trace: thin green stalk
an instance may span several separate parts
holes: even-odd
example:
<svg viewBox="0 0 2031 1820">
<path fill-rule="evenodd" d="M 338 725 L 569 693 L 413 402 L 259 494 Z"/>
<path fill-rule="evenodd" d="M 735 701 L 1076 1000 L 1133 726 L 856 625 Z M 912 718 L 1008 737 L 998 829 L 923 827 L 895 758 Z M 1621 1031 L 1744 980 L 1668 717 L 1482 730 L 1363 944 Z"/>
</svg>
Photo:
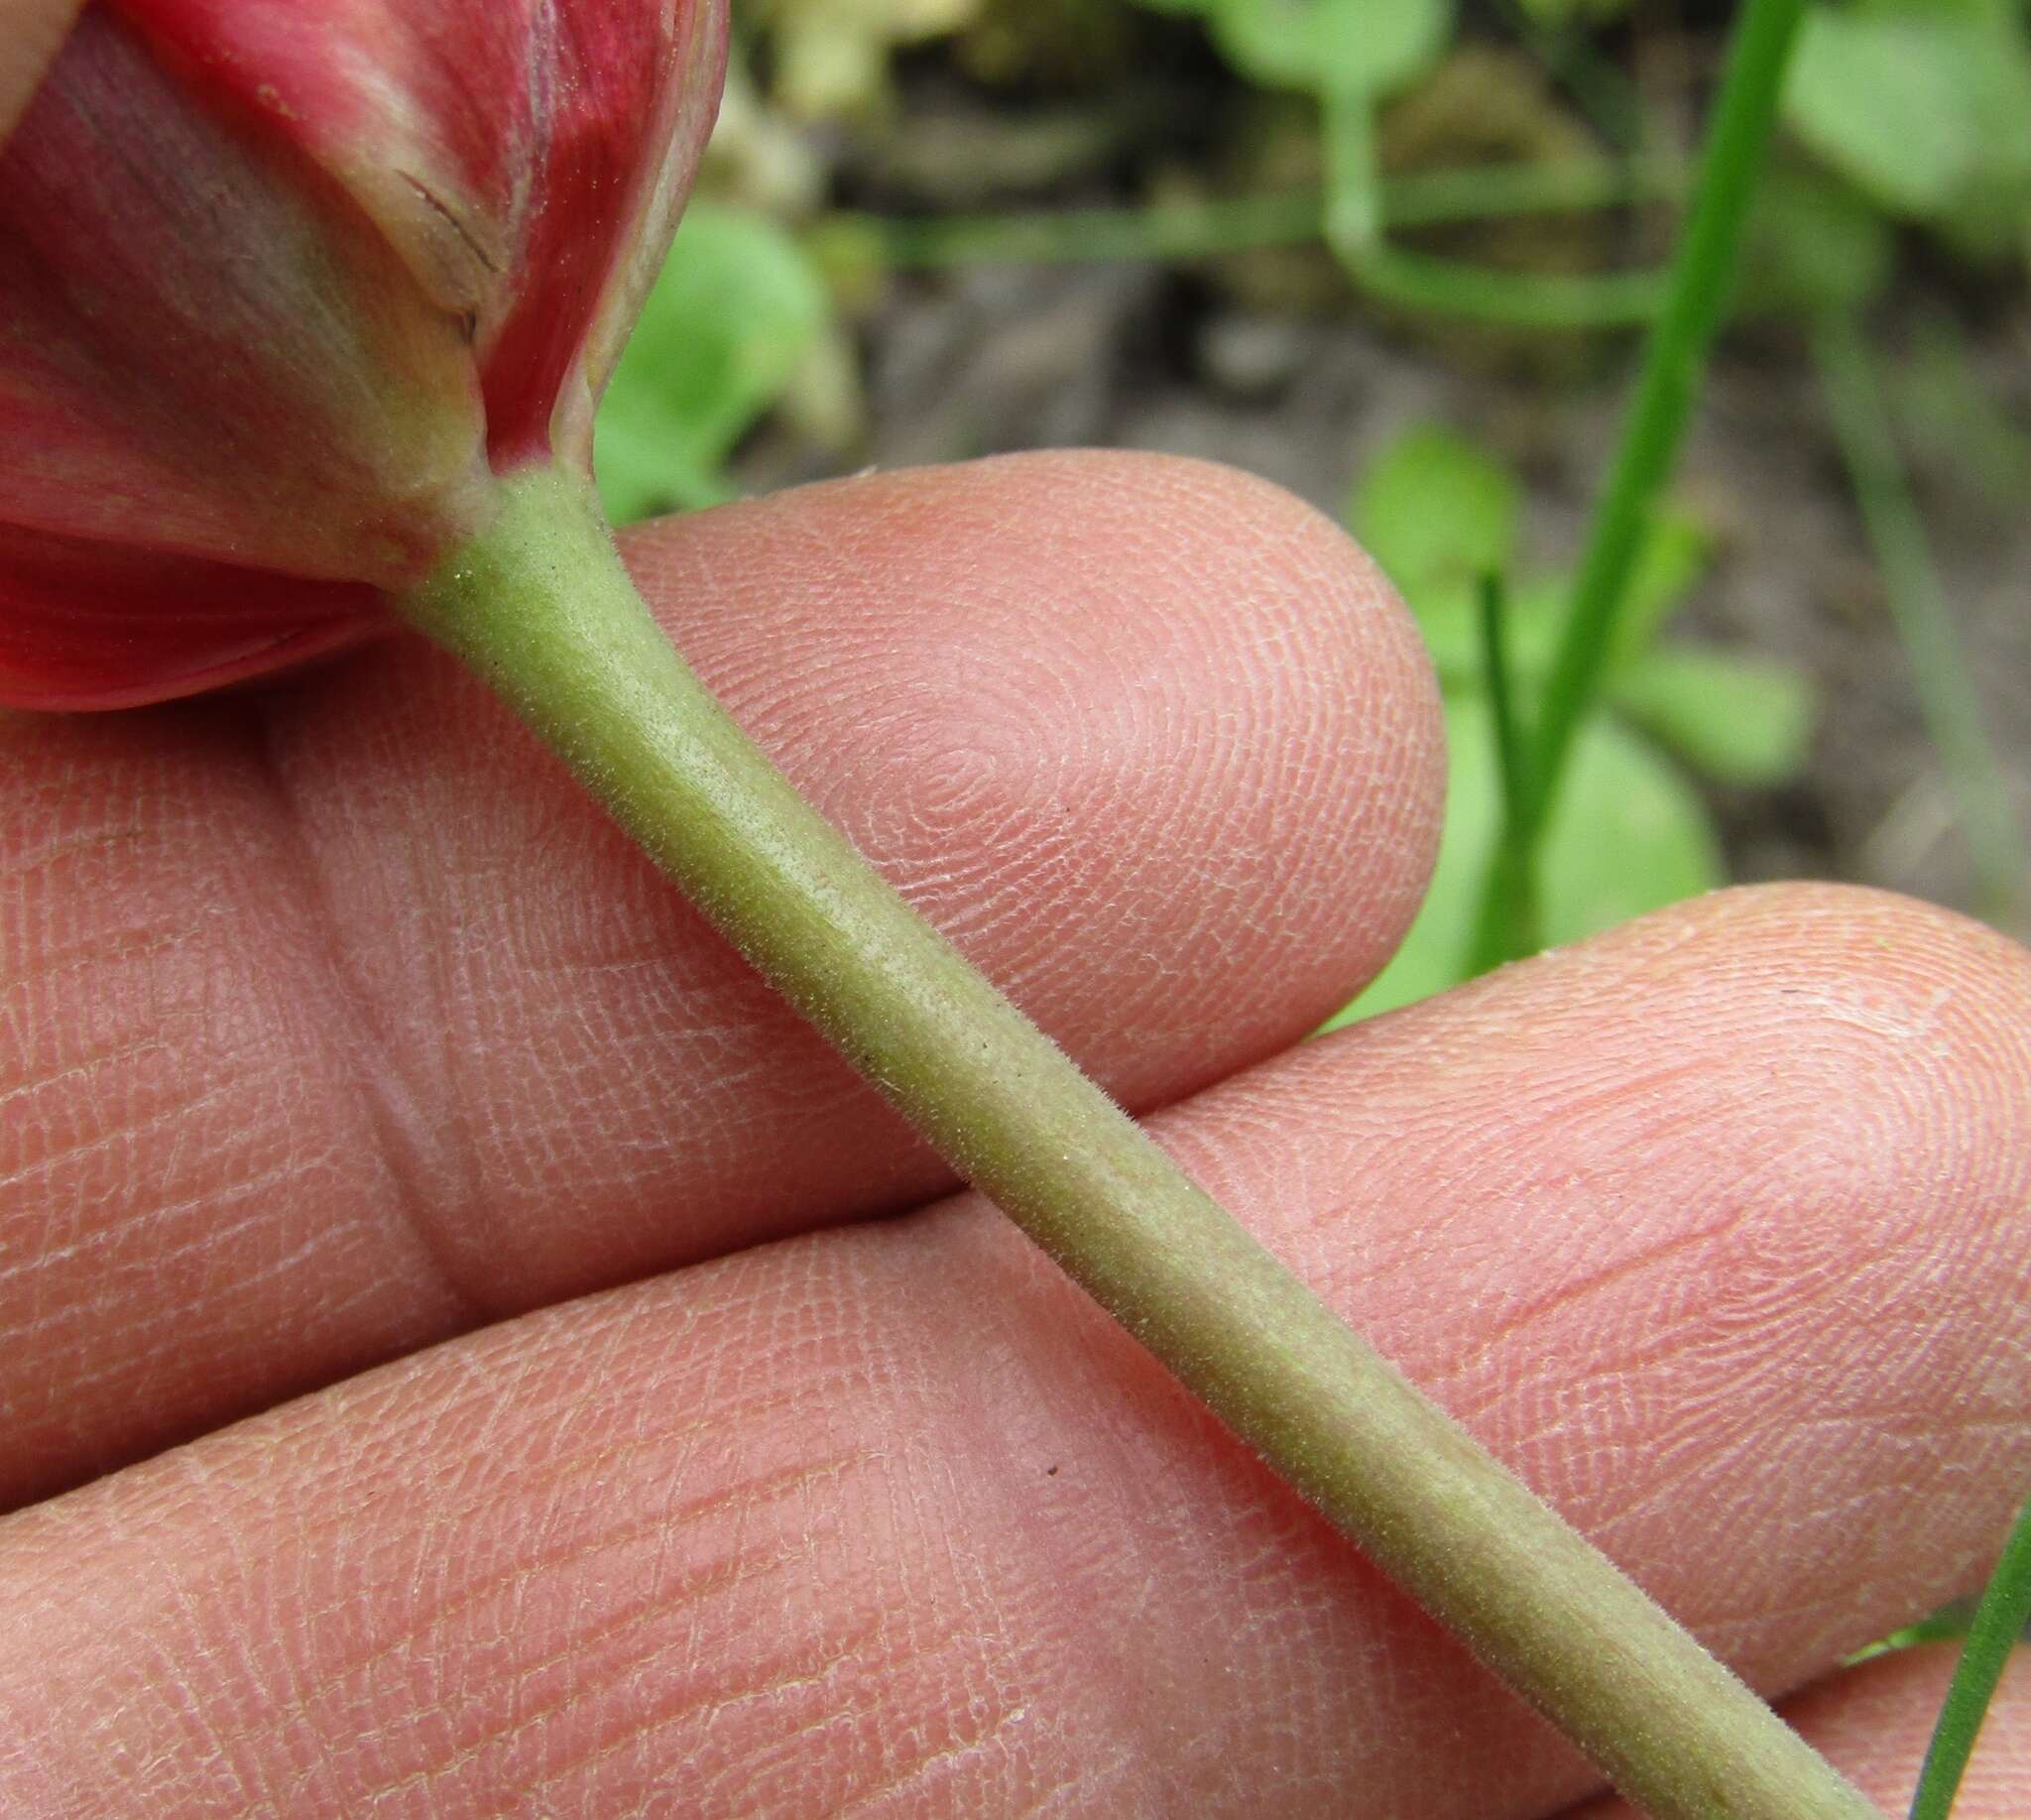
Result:
<svg viewBox="0 0 2031 1820">
<path fill-rule="evenodd" d="M 1667 299 L 1650 337 L 1633 403 L 1585 546 L 1572 606 L 1539 707 L 1527 830 L 1533 842 L 1542 836 L 1579 725 L 1599 689 L 1647 518 L 1673 468 L 1688 425 L 1709 351 L 1730 296 L 1741 234 L 1771 134 L 1785 71 L 1806 0 L 1748 0 L 1732 41 L 1690 215 L 1672 263 Z"/>
<path fill-rule="evenodd" d="M 1320 120 L 1326 176 L 1323 232 L 1327 244 L 1345 264 L 1358 265 L 1381 242 L 1384 224 L 1374 98 L 1365 88 L 1328 92 L 1320 101 Z"/>
<path fill-rule="evenodd" d="M 1506 588 L 1500 574 L 1492 571 L 1483 576 L 1477 593 L 1484 676 L 1491 703 L 1504 811 L 1514 816 L 1527 796 L 1526 767 L 1527 762 L 1507 641 Z"/>
<path fill-rule="evenodd" d="M 1326 174 L 1323 237 L 1356 288 L 1377 301 L 1428 314 L 1444 314 L 1502 326 L 1559 331 L 1635 325 L 1652 319 L 1662 293 L 1650 274 L 1547 274 L 1512 272 L 1403 250 L 1387 243 L 1374 136 L 1374 98 L 1365 90 L 1326 94 L 1320 105 Z"/>
<path fill-rule="evenodd" d="M 1522 820 L 1529 794 L 1528 758 L 1507 645 L 1504 590 L 1500 576 L 1492 573 L 1483 577 L 1479 599 L 1484 673 L 1491 707 L 1502 804 L 1502 817 L 1493 869 L 1491 899 L 1497 911 L 1482 935 L 1488 946 L 1470 958 L 1476 973 L 1537 950 L 1542 945 L 1536 872 Z"/>
<path fill-rule="evenodd" d="M 1952 1602 L 1913 1624 L 1905 1626 L 1846 1657 L 1840 1666 L 1851 1668 L 1895 1651 L 1931 1643 L 1965 1641 L 1971 1621 L 1975 1602 L 1972 1598 Z"/>
<path fill-rule="evenodd" d="M 1753 1694 L 1297 1281 L 928 925 L 797 795 L 661 636 L 622 567 L 588 485 L 560 472 L 533 471 L 504 484 L 499 518 L 399 603 L 411 621 L 471 665 L 602 800 L 722 932 L 970 1179 L 1323 1513 L 1578 1743 L 1630 1798 L 1667 1820 L 1857 1820 L 1873 1810 Z"/>
<path fill-rule="evenodd" d="M 1593 209 L 1634 209 L 1650 203 L 1676 203 L 1686 196 L 1686 167 L 1674 159 L 1560 159 L 1539 165 L 1470 165 L 1459 171 L 1417 171 L 1383 179 L 1383 224 L 1390 229 L 1449 226 L 1460 221 L 1486 221 L 1506 215 L 1572 215 Z"/>
<path fill-rule="evenodd" d="M 1537 273 L 1509 271 L 1420 254 L 1385 245 L 1375 247 L 1363 260 L 1343 262 L 1357 287 L 1375 300 L 1415 310 L 1509 327 L 1561 331 L 1636 327 L 1655 319 L 1664 298 L 1663 282 L 1654 273 Z"/>
<path fill-rule="evenodd" d="M 1946 1820 L 2001 1674 L 2031 1620 L 2031 1501 L 2025 1502 L 1972 1619 L 1928 1750 L 1910 1811 L 1910 1820 Z"/>
<path fill-rule="evenodd" d="M 1503 217 L 1577 212 L 1679 202 L 1685 195 L 1689 174 L 1683 163 L 1675 159 L 1641 158 L 1632 160 L 1575 159 L 1412 173 L 1381 179 L 1383 221 L 1390 230 L 1413 229 Z"/>
<path fill-rule="evenodd" d="M 819 239 L 865 244 L 882 266 L 904 271 L 1014 264 L 1164 263 L 1318 242 L 1323 234 L 1323 195 L 1317 188 L 1238 198 L 1162 201 L 1136 207 L 1088 207 L 996 214 L 898 217 L 835 210 L 813 230 Z"/>
<path fill-rule="evenodd" d="M 1979 910 L 1990 919 L 2008 927 L 2023 912 L 2031 864 L 2011 801 L 2005 770 L 1992 742 L 1898 450 L 1870 350 L 1852 314 L 1832 311 L 1815 324 L 1813 350 L 1829 412 L 1856 502 L 1883 576 L 1890 612 L 1912 667 L 1922 717 L 1943 765 L 1970 850 Z"/>
<path fill-rule="evenodd" d="M 884 265 L 899 269 L 935 269 L 986 264 L 1158 262 L 1206 258 L 1269 247 L 1322 242 L 1325 236 L 1325 202 L 1319 188 L 1238 198 L 913 219 L 840 211 L 826 217 L 817 232 L 868 241 Z M 1673 161 L 1624 163 L 1591 159 L 1428 172 L 1382 179 L 1378 194 L 1384 228 L 1401 230 L 1511 216 L 1584 211 L 1677 200 L 1684 192 L 1685 171 Z"/>
</svg>

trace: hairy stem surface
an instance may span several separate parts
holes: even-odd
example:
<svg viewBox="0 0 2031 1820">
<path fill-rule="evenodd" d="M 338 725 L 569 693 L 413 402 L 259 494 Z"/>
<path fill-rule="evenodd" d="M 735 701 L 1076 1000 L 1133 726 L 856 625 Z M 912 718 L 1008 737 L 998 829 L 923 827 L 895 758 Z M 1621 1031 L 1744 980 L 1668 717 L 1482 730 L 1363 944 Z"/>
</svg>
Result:
<svg viewBox="0 0 2031 1820">
<path fill-rule="evenodd" d="M 1634 1800 L 1669 1820 L 1833 1820 L 1873 1811 L 1740 1682 L 1284 1270 L 942 938 L 807 804 L 723 710 L 654 623 L 623 567 L 587 485 L 560 472 L 533 471 L 507 484 L 499 519 L 402 602 L 409 619 L 476 668 L 591 789 L 732 943 L 805 1014 L 943 1153 L 1301 1493 L 1563 1730 Z"/>
</svg>

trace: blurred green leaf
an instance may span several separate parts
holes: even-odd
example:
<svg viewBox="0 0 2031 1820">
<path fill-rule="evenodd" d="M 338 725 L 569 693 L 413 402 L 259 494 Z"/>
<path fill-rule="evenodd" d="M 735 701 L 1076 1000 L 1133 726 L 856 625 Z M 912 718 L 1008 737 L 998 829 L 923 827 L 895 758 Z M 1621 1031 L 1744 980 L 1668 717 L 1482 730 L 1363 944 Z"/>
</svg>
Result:
<svg viewBox="0 0 2031 1820">
<path fill-rule="evenodd" d="M 1576 941 L 1665 905 L 1713 890 L 1726 881 L 1720 843 L 1703 803 L 1679 773 L 1642 740 L 1599 719 L 1582 736 L 1543 849 L 1541 886 L 1545 938 L 1555 944 Z"/>
<path fill-rule="evenodd" d="M 1477 690 L 1483 685 L 1483 659 L 1476 585 L 1469 579 L 1425 586 L 1405 596 L 1430 652 L 1443 688 Z M 1507 587 L 1504 600 L 1504 635 L 1512 678 L 1518 683 L 1526 709 L 1538 684 L 1549 668 L 1566 603 L 1566 589 L 1562 582 L 1537 580 Z"/>
<path fill-rule="evenodd" d="M 824 286 L 808 258 L 784 231 L 757 213 L 697 202 L 689 210 L 601 406 L 595 428 L 595 468 L 607 513 L 617 525 L 676 508 L 711 503 L 727 495 L 718 471 L 740 438 L 779 395 L 824 328 L 830 304 Z"/>
<path fill-rule="evenodd" d="M 1794 161 L 1773 161 L 1759 187 L 1747 231 L 1747 242 L 1739 270 L 1735 308 L 1750 314 L 1862 308 L 1886 288 L 1895 265 L 1895 234 L 1878 209 L 1851 183 L 1834 173 Z"/>
<path fill-rule="evenodd" d="M 1904 358 L 1888 372 L 1897 424 L 1936 478 L 1974 489 L 1993 509 L 2015 516 L 2031 496 L 2031 428 L 2012 409 L 2008 392 L 1981 363 L 1971 334 L 1952 313 L 1937 307 L 1918 322 Z"/>
<path fill-rule="evenodd" d="M 1802 34 L 1786 89 L 1786 117 L 1803 142 L 1890 212 L 1940 226 L 1974 250 L 1992 254 L 2015 250 L 2031 208 L 2031 48 L 2020 9 L 1983 0 L 1896 0 L 1848 10 L 1814 9 Z"/>
<path fill-rule="evenodd" d="M 1692 515 L 1666 506 L 1654 513 L 1645 525 L 1628 583 L 1628 597 L 1617 620 L 1612 664 L 1629 664 L 1648 650 L 1712 563 L 1714 539 L 1705 523 Z"/>
<path fill-rule="evenodd" d="M 1356 534 L 1400 591 L 1410 594 L 1447 584 L 1472 583 L 1486 573 L 1505 573 L 1512 559 L 1520 509 L 1520 490 L 1513 474 L 1482 445 L 1441 425 L 1423 425 L 1403 432 L 1369 464 L 1348 505 L 1348 519 Z"/>
<path fill-rule="evenodd" d="M 1615 629 L 1614 671 L 1639 663 L 1684 603 L 1712 559 L 1712 536 L 1701 522 L 1681 512 L 1663 512 L 1647 531 L 1630 580 L 1631 598 Z M 1473 577 L 1464 573 L 1438 573 L 1423 581 L 1399 581 L 1390 557 L 1377 554 L 1377 545 L 1365 530 L 1360 537 L 1404 596 L 1432 655 L 1432 662 L 1445 688 L 1481 687 L 1481 642 Z M 1504 611 L 1510 664 L 1526 703 L 1550 670 L 1570 602 L 1565 579 L 1540 579 L 1511 586 Z M 1415 573 L 1418 547 L 1397 551 L 1396 562 L 1410 561 L 1402 573 Z M 1496 561 L 1473 570 L 1473 575 L 1501 571 Z"/>
<path fill-rule="evenodd" d="M 1786 98 L 1787 115 L 1795 131 L 1825 158 L 1896 212 L 1923 216 L 1947 209 L 1979 157 L 1972 122 L 1962 105 L 1958 48 L 1934 23 L 1921 18 L 1819 8 L 1809 15 L 1792 64 Z"/>
<path fill-rule="evenodd" d="M 1507 575 L 1514 558 L 1522 496 L 1514 474 L 1483 445 L 1440 424 L 1407 428 L 1370 462 L 1348 498 L 1345 521 L 1413 607 L 1445 683 L 1478 681 L 1481 658 L 1475 589 L 1484 574 Z M 1617 634 L 1616 663 L 1629 663 L 1647 650 L 1712 562 L 1713 539 L 1705 524 L 1688 513 L 1667 509 L 1656 515 L 1643 533 Z M 1566 605 L 1563 581 L 1535 581 L 1511 587 L 1505 615 L 1515 674 L 1528 688 L 1546 670 Z"/>
<path fill-rule="evenodd" d="M 1238 69 L 1259 83 L 1323 94 L 1384 96 L 1402 87 L 1435 64 L 1450 38 L 1454 21 L 1454 0 L 1212 0 L 1206 8 L 1215 42 Z"/>
<path fill-rule="evenodd" d="M 1479 687 L 1482 663 L 1475 588 L 1470 581 L 1458 581 L 1401 591 L 1416 621 L 1444 691 Z M 1512 674 L 1527 674 L 1528 667 L 1516 653 L 1518 626 L 1516 603 L 1512 595 L 1505 603 L 1505 630 Z"/>
<path fill-rule="evenodd" d="M 1545 939 L 1552 944 L 1572 942 L 1659 907 L 1713 889 L 1724 880 L 1718 840 L 1699 798 L 1673 770 L 1640 740 L 1598 718 L 1579 735 L 1570 772 L 1541 854 L 1540 905 Z M 1450 757 L 1446 816 L 1437 865 L 1422 910 L 1391 963 L 1328 1028 L 1417 1001 L 1465 980 L 1482 895 L 1501 823 L 1501 796 L 1492 716 L 1485 697 L 1462 693 L 1445 703 Z"/>
<path fill-rule="evenodd" d="M 1732 786 L 1768 787 L 1795 777 L 1804 763 L 1814 721 L 1814 696 L 1804 673 L 1779 661 L 1689 645 L 1674 645 L 1651 652 L 1621 671 L 1610 684 L 1609 697 L 1619 712 L 1710 779 Z"/>
</svg>

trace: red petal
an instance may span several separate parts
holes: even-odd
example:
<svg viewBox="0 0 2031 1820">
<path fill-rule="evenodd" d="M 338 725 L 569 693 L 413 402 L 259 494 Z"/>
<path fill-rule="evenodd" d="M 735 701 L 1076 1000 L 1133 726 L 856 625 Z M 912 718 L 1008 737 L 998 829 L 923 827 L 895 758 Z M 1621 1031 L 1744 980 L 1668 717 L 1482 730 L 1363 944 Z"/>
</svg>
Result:
<svg viewBox="0 0 2031 1820">
<path fill-rule="evenodd" d="M 725 11 L 721 0 L 662 0 L 655 6 L 589 2 L 557 9 L 545 158 L 516 273 L 521 283 L 510 313 L 483 352 L 490 453 L 497 470 L 553 451 L 590 468 L 593 401 L 619 349 L 603 350 L 604 366 L 588 374 L 587 348 L 611 291 L 634 292 L 623 302 L 629 329 L 646 287 L 633 284 L 638 252 L 650 252 L 658 265 L 716 110 L 725 61 Z"/>
<path fill-rule="evenodd" d="M 596 401 L 614 370 L 651 288 L 661 270 L 717 115 L 726 72 L 729 27 L 726 0 L 696 0 L 690 11 L 684 44 L 661 99 L 669 120 L 651 140 L 663 147 L 662 163 L 643 188 L 638 215 L 622 242 L 620 261 L 610 272 L 581 356 L 587 400 Z M 588 401 L 582 430 L 586 442 L 580 458 L 590 467 L 591 409 Z M 553 444 L 569 447 L 553 434 Z"/>
<path fill-rule="evenodd" d="M 371 636 L 392 623 L 378 594 L 360 583 L 318 582 L 173 554 L 0 527 L 0 706 L 43 709 L 111 708 L 171 699 L 275 669 Z"/>
<path fill-rule="evenodd" d="M 54 532 L 176 548 L 236 563 L 343 579 L 402 580 L 466 523 L 456 515 L 462 491 L 483 476 L 476 375 L 469 346 L 346 198 L 294 150 L 202 105 L 111 12 L 87 10 L 0 160 L 0 518 Z"/>
<path fill-rule="evenodd" d="M 666 238 L 669 191 L 680 198 L 716 102 L 724 56 L 725 0 L 120 0 L 121 9 L 293 141 L 349 190 L 436 302 L 475 325 L 486 399 L 489 447 L 498 470 L 549 452 L 551 413 L 563 397 L 574 439 L 589 430 L 589 401 L 577 364 L 609 288 L 628 268 L 633 235 Z M 663 182 L 666 168 L 682 171 L 684 183 Z"/>
<path fill-rule="evenodd" d="M 110 706 L 189 693 L 351 642 L 388 623 L 376 587 L 405 582 L 474 522 L 487 472 L 555 454 L 588 458 L 592 401 L 660 257 L 710 124 L 725 55 L 724 0 L 106 0 L 86 11 L 0 161 L 0 701 L 19 706 Z"/>
</svg>

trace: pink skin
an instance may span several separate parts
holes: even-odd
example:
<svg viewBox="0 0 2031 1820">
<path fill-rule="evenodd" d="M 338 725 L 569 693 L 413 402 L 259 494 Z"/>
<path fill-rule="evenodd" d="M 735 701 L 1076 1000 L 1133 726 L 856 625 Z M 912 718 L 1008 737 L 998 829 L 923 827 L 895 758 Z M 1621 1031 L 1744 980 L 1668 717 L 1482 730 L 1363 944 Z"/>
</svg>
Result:
<svg viewBox="0 0 2031 1820">
<path fill-rule="evenodd" d="M 0 702 L 46 710 L 125 708 L 226 685 L 385 633 L 390 622 L 383 596 L 365 582 L 291 580 L 288 576 L 122 543 L 68 537 L 0 525 Z"/>
<path fill-rule="evenodd" d="M 808 1041 L 475 684 L 431 653 L 395 643 L 273 691 L 126 716 L 0 724 L 0 1459 L 18 1499 L 109 1475 L 0 1520 L 0 1809 L 13 1813 L 1150 1815 L 1526 1820 L 1586 1794 L 1588 1774 L 1204 1416 Z M 1193 464 L 1060 455 L 847 482 L 642 531 L 625 547 L 652 603 L 756 734 L 925 909 L 1107 1079 L 1268 1244 L 1717 1645 L 1776 1693 L 1978 1578 L 2031 1472 L 2031 957 L 1990 931 L 1916 904 L 1819 886 L 1723 894 L 1286 1054 L 1402 931 L 1430 854 L 1441 770 L 1434 696 L 1407 623 L 1332 527 L 1258 484 Z M 1926 1655 L 1825 1680 L 1790 1709 L 1887 1806 L 1908 1792 L 1940 1671 Z M 2020 1677 L 1995 1720 L 1965 1820 L 2023 1820 L 2031 1698 Z"/>
<path fill-rule="evenodd" d="M 413 581 L 484 517 L 490 477 L 550 457 L 587 465 L 592 405 L 666 244 L 715 107 L 725 51 L 722 0 L 478 0 L 303 6 L 269 0 L 108 0 L 79 20 L 0 157 L 0 703 L 40 707 L 117 706 L 192 692 L 323 652 L 386 624 L 376 591 Z"/>
<path fill-rule="evenodd" d="M 636 1811 L 1224 1813 L 1543 1815 L 1586 1786 L 1585 1772 L 1216 1430 L 984 1207 L 934 1198 L 938 1167 L 796 1031 L 463 677 L 407 648 L 282 692 L 114 722 L 0 726 L 0 1469 L 18 1501 L 169 1448 L 0 1526 L 0 1806 L 25 1813 Z M 1266 491 L 1202 468 L 1048 458 L 831 488 L 640 536 L 630 556 L 688 648 L 802 782 L 1134 1106 L 1163 1105 L 1165 1139 L 1330 1297 L 1764 1686 L 1785 1689 L 1976 1576 L 2027 1472 L 2031 962 L 1985 931 L 1892 901 L 1807 890 L 1715 899 L 1254 1069 L 1378 964 L 1411 911 L 1437 805 L 1433 698 L 1405 627 L 1343 541 Z M 274 296 L 94 327 L 81 366 L 32 331 L 14 345 L 0 432 L 48 453 L 0 535 L 0 693 L 46 705 L 115 705 L 257 673 L 378 629 L 374 592 L 456 525 L 463 472 L 581 451 L 587 409 L 695 155 L 695 110 L 661 179 L 610 216 L 580 205 L 626 184 L 597 85 L 631 48 L 582 8 L 557 36 L 567 103 L 462 119 L 444 70 L 513 77 L 530 54 L 526 7 L 446 8 L 448 44 L 380 6 L 245 3 L 101 7 L 72 99 L 145 42 L 173 61 L 223 170 L 258 126 L 275 209 L 351 251 L 325 329 L 382 376 L 455 369 L 433 425 L 365 435 Z M 1887 1807 L 1906 1797 L 1945 1670 L 1937 1654 L 1889 1659 L 1795 1698 L 1791 1717 Z M 74 109 L 0 174 L 24 239 L 64 242 L 97 109 Z M 206 267 L 192 231 L 150 242 L 140 182 L 87 184 L 128 232 L 74 237 L 104 296 Z M 2015 1820 L 2031 1801 L 2031 1676 L 2008 1682 L 1959 1813 Z M 71 11 L 58 0 L 0 0 L 2 135 Z M 17 262 L 11 321 L 51 325 L 75 303 Z M 122 409 L 163 340 L 185 362 L 138 419 Z M 350 158 L 402 138 L 406 192 Z M 292 514 L 308 498 L 351 503 L 321 534 Z M 342 45 L 406 80 L 350 84 Z"/>
</svg>

